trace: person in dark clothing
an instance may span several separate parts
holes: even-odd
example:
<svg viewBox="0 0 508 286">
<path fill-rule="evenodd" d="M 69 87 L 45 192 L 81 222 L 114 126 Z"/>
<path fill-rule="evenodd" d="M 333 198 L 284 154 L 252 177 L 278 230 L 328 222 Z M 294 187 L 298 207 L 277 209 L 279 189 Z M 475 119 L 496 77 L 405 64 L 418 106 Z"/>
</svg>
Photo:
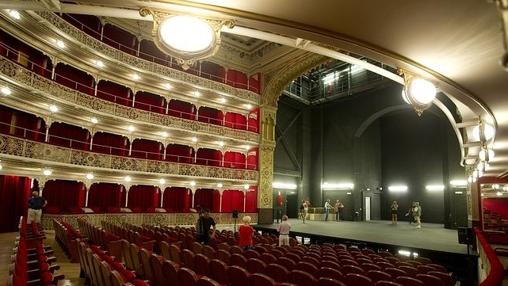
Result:
<svg viewBox="0 0 508 286">
<path fill-rule="evenodd" d="M 196 224 L 197 241 L 203 244 L 208 245 L 211 238 L 213 238 L 215 235 L 216 228 L 216 224 L 213 218 L 209 216 L 209 211 L 208 209 L 204 209 L 200 214 Z M 210 229 L 212 226 L 212 232 L 210 236 Z"/>
<path fill-rule="evenodd" d="M 47 201 L 42 197 L 40 197 L 38 192 L 37 191 L 33 191 L 32 193 L 32 197 L 28 200 L 28 222 L 29 224 L 34 223 L 41 223 L 42 209 L 47 205 Z"/>
</svg>

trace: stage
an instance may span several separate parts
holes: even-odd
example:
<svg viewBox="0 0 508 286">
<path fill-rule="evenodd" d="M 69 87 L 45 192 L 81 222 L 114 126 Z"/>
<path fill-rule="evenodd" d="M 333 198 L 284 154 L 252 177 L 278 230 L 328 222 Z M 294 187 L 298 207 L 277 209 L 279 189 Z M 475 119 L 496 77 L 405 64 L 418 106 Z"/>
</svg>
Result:
<svg viewBox="0 0 508 286">
<path fill-rule="evenodd" d="M 288 221 L 292 224 L 291 235 L 296 236 L 308 237 L 315 240 L 327 240 L 369 244 L 378 247 L 384 247 L 392 249 L 400 249 L 405 248 L 420 252 L 442 252 L 462 255 L 467 254 L 467 246 L 458 243 L 458 239 L 457 230 L 445 229 L 442 224 L 437 224 L 423 223 L 421 229 L 416 229 L 414 224 L 410 225 L 406 222 L 400 222 L 396 225 L 392 225 L 390 221 L 379 221 L 359 222 L 343 221 L 339 222 L 331 221 L 326 222 L 322 221 L 307 221 L 304 225 L 301 220 L 291 219 Z M 277 229 L 277 224 L 270 225 L 254 225 L 257 230 L 273 232 Z"/>
</svg>

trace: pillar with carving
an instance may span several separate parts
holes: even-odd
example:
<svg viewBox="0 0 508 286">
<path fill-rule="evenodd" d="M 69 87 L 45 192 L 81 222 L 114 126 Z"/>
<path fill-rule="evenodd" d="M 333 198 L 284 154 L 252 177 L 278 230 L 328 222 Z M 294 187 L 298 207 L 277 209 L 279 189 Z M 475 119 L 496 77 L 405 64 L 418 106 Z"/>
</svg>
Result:
<svg viewBox="0 0 508 286">
<path fill-rule="evenodd" d="M 271 224 L 273 221 L 273 203 L 272 186 L 274 166 L 275 134 L 276 114 L 277 108 L 274 106 L 265 105 L 260 108 L 261 120 L 261 139 L 259 149 L 259 179 L 258 202 L 259 214 L 258 219 L 258 223 L 265 224 Z"/>
</svg>

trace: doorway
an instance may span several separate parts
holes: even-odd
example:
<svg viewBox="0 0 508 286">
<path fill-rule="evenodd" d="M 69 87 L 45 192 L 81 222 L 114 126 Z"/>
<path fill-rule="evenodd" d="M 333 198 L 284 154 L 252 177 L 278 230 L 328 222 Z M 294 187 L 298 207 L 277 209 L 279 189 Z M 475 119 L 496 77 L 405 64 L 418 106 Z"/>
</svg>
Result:
<svg viewBox="0 0 508 286">
<path fill-rule="evenodd" d="M 364 206 L 365 210 L 365 221 L 370 221 L 371 219 L 371 198 L 370 196 L 366 196 L 365 198 L 365 202 Z"/>
</svg>

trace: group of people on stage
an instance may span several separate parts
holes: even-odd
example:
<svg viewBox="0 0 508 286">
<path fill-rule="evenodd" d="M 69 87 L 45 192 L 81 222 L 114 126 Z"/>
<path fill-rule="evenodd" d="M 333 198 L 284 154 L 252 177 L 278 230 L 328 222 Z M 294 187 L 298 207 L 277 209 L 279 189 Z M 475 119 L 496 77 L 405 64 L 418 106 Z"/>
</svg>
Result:
<svg viewBox="0 0 508 286">
<path fill-rule="evenodd" d="M 411 206 L 405 214 L 408 218 L 410 224 L 414 222 L 416 223 L 416 228 L 421 228 L 421 224 L 422 208 L 419 202 L 412 202 Z M 397 224 L 398 218 L 398 209 L 399 207 L 397 201 L 393 201 L 391 205 L 391 212 L 392 224 Z"/>
<path fill-rule="evenodd" d="M 324 207 L 325 215 L 325 221 L 328 221 L 329 215 L 331 210 L 333 209 L 335 214 L 335 221 L 339 221 L 342 217 L 342 213 L 344 206 L 344 205 L 340 200 L 336 200 L 336 201 L 332 206 L 332 204 L 329 198 L 325 203 Z M 310 205 L 310 201 L 308 200 L 302 200 L 302 203 L 300 204 L 299 213 L 299 219 L 302 219 L 303 223 L 306 223 L 308 212 Z"/>
</svg>

